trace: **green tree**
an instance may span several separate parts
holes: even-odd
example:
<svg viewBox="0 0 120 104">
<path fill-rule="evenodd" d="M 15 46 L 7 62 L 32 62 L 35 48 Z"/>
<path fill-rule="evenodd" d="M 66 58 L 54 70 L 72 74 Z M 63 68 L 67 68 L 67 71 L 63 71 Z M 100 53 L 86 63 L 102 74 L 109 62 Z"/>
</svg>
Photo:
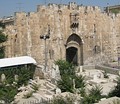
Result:
<svg viewBox="0 0 120 104">
<path fill-rule="evenodd" d="M 60 78 L 62 79 L 57 82 L 57 86 L 61 89 L 62 92 L 69 92 L 73 93 L 74 91 L 73 84 L 73 80 L 70 76 L 66 75 L 64 75 Z"/>
<path fill-rule="evenodd" d="M 75 76 L 75 66 L 73 64 L 68 62 L 64 60 L 59 60 L 55 62 L 59 67 L 61 78 L 63 75 L 67 75 L 73 77 L 71 76 Z"/>
<path fill-rule="evenodd" d="M 115 15 L 119 13 L 120 13 L 120 10 L 118 9 L 112 9 L 111 12 L 115 14 Z"/>
<path fill-rule="evenodd" d="M 120 75 L 117 80 L 117 85 L 113 88 L 115 89 L 111 90 L 109 94 L 107 95 L 110 97 L 111 97 L 115 96 L 120 97 Z"/>
<path fill-rule="evenodd" d="M 75 76 L 75 88 L 84 88 L 86 86 L 85 77 L 81 75 L 79 76 Z"/>
<path fill-rule="evenodd" d="M 60 60 L 56 61 L 56 63 L 59 67 L 60 70 L 61 80 L 60 79 L 57 83 L 57 85 L 61 90 L 63 92 L 67 92 L 76 93 L 75 87 L 77 89 L 81 88 L 80 91 L 80 92 L 83 91 L 84 87 L 86 86 L 85 81 L 85 77 L 81 76 L 83 75 L 77 76 L 75 73 L 75 66 L 73 64 L 63 60 Z"/>
<path fill-rule="evenodd" d="M 0 43 L 2 43 L 6 41 L 7 41 L 7 35 L 4 34 L 3 31 L 0 31 Z"/>
<path fill-rule="evenodd" d="M 57 82 L 57 86 L 61 89 L 62 92 L 69 92 L 73 93 L 74 92 L 73 83 L 73 79 L 75 75 L 75 69 L 74 65 L 64 60 L 60 60 L 56 61 L 56 63 L 59 67 L 61 78 L 62 79 Z"/>
<path fill-rule="evenodd" d="M 4 23 L 0 23 L 0 26 L 3 30 L 5 28 L 5 24 Z"/>
<path fill-rule="evenodd" d="M 7 41 L 7 36 L 3 33 L 4 32 L 0 30 L 0 44 L 6 41 Z M 5 48 L 2 44 L 2 46 L 0 46 L 0 58 L 4 58 L 5 56 Z"/>
<path fill-rule="evenodd" d="M 5 56 L 5 48 L 6 47 L 2 46 L 0 48 L 0 58 L 4 58 Z"/>
</svg>

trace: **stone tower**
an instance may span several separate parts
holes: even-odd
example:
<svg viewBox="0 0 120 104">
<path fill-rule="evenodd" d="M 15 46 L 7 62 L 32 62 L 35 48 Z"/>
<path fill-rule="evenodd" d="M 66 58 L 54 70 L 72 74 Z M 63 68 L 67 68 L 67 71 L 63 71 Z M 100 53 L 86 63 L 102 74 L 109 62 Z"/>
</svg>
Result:
<svg viewBox="0 0 120 104">
<path fill-rule="evenodd" d="M 113 14 L 108 14 L 102 11 L 99 7 L 95 6 L 86 6 L 78 5 L 74 2 L 70 2 L 68 5 L 60 4 L 61 5 L 55 4 L 50 4 L 46 6 L 44 5 L 38 5 L 37 7 L 37 11 L 28 13 L 22 12 L 16 12 L 14 18 L 14 24 L 12 25 L 7 25 L 5 30 L 9 37 L 8 42 L 8 44 L 6 48 L 6 57 L 10 57 L 21 56 L 26 55 L 31 56 L 37 60 L 38 64 L 40 64 L 44 63 L 45 57 L 45 44 L 44 39 L 40 39 L 40 35 L 47 34 L 49 30 L 50 32 L 50 38 L 46 40 L 46 55 L 48 63 L 52 62 L 59 59 L 63 59 L 73 63 L 77 65 L 89 64 L 98 63 L 105 63 L 111 61 L 117 61 L 120 42 L 119 43 L 120 33 L 120 14 L 115 15 Z"/>
</svg>

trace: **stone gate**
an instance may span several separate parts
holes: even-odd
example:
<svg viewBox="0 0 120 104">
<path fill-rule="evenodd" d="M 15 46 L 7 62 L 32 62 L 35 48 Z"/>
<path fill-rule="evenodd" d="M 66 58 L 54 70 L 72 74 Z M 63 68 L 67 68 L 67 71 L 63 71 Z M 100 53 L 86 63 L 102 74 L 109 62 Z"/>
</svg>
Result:
<svg viewBox="0 0 120 104">
<path fill-rule="evenodd" d="M 40 39 L 40 35 L 46 34 L 50 31 L 50 37 L 46 42 L 46 55 L 48 63 L 49 65 L 52 60 L 52 62 L 59 59 L 68 60 L 66 61 L 72 62 L 77 65 L 80 65 L 94 63 L 95 61 L 100 62 L 96 60 L 98 59 L 104 59 L 101 57 L 105 56 L 104 60 L 103 60 L 104 62 L 113 61 L 117 61 L 118 57 L 118 51 L 120 36 L 120 14 L 118 13 L 117 15 L 110 13 L 109 14 L 101 10 L 99 7 L 95 6 L 90 6 L 78 5 L 74 2 L 70 2 L 68 5 L 64 4 L 48 4 L 47 6 L 43 5 L 38 5 L 37 7 L 37 11 L 33 12 L 26 13 L 24 12 L 16 12 L 14 16 L 13 23 L 14 24 L 7 24 L 5 29 L 5 33 L 8 34 L 8 39 L 6 47 L 6 57 L 10 57 L 21 56 L 26 55 L 31 56 L 40 64 L 44 63 L 45 57 L 45 43 L 43 39 Z"/>
</svg>

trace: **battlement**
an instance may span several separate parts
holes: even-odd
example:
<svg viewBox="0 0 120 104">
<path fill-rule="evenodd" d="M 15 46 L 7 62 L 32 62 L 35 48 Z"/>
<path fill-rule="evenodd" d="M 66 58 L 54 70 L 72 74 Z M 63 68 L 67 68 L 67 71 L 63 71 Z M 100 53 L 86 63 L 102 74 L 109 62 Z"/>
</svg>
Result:
<svg viewBox="0 0 120 104">
<path fill-rule="evenodd" d="M 79 11 L 80 9 L 81 13 L 83 11 L 87 12 L 88 10 L 89 12 L 92 11 L 90 12 L 95 11 L 99 11 L 100 12 L 101 11 L 100 7 L 96 6 L 90 6 L 78 5 L 74 2 L 69 2 L 68 6 L 67 4 L 55 4 L 51 3 L 46 6 L 44 5 L 38 5 L 37 8 L 37 12 L 38 12 L 43 9 L 47 9 L 56 10 L 62 9 L 61 10 L 67 9 L 68 10 L 78 10 Z M 81 12 L 81 10 L 82 10 L 82 11 Z"/>
</svg>

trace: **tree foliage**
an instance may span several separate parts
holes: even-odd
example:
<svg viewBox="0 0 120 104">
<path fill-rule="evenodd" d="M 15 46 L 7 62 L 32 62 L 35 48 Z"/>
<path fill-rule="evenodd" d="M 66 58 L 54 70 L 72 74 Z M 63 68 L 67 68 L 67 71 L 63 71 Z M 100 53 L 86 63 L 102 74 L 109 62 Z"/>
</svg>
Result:
<svg viewBox="0 0 120 104">
<path fill-rule="evenodd" d="M 6 103 L 4 104 L 10 104 L 14 99 L 14 97 L 17 93 L 17 87 L 11 85 L 7 85 L 3 84 L 4 85 L 0 85 L 0 100 L 2 100 Z"/>
<path fill-rule="evenodd" d="M 0 23 L 0 26 L 3 30 L 5 28 L 5 24 L 4 23 Z"/>
<path fill-rule="evenodd" d="M 57 82 L 57 86 L 60 88 L 62 92 L 69 92 L 73 93 L 74 91 L 73 83 L 73 79 L 69 76 L 68 75 L 64 75 L 60 78 L 62 79 Z"/>
<path fill-rule="evenodd" d="M 115 15 L 119 13 L 120 13 L 120 10 L 118 9 L 112 9 L 111 12 L 115 14 Z"/>
<path fill-rule="evenodd" d="M 48 103 L 46 104 L 74 104 L 75 100 L 75 98 L 71 96 L 67 96 L 63 97 L 61 96 L 57 96 L 55 97 Z"/>
<path fill-rule="evenodd" d="M 84 88 L 86 86 L 85 77 L 81 75 L 77 76 L 75 76 L 75 88 Z"/>
<path fill-rule="evenodd" d="M 117 80 L 117 84 L 114 89 L 110 90 L 112 91 L 107 95 L 110 97 L 111 97 L 115 96 L 120 97 L 120 75 Z"/>
<path fill-rule="evenodd" d="M 6 41 L 7 41 L 7 35 L 5 35 L 1 30 L 0 32 L 0 43 L 2 43 Z"/>
<path fill-rule="evenodd" d="M 89 96 L 91 96 L 94 100 L 95 98 L 95 102 L 101 99 L 102 98 L 101 93 L 102 95 L 102 87 L 96 85 L 96 86 L 93 87 L 89 92 Z"/>
<path fill-rule="evenodd" d="M 14 96 L 16 95 L 18 91 L 17 90 L 20 86 L 25 85 L 28 83 L 29 79 L 33 79 L 33 75 L 35 70 L 35 66 L 29 65 L 31 66 L 27 65 L 29 66 L 19 66 L 16 68 L 12 68 L 12 67 L 5 69 L 1 69 L 0 72 L 0 76 L 4 73 L 6 77 L 5 79 L 7 79 L 3 82 L 1 82 L 0 87 L 0 100 L 6 101 L 5 102 L 5 104 L 10 104 L 10 102 L 14 100 Z M 15 80 L 15 75 L 18 75 L 18 80 Z"/>
<path fill-rule="evenodd" d="M 2 43 L 6 41 L 7 41 L 7 37 L 1 30 L 0 33 L 0 43 Z M 0 46 L 0 58 L 4 58 L 5 56 L 5 46 Z"/>
<path fill-rule="evenodd" d="M 75 76 L 75 66 L 71 63 L 68 62 L 64 60 L 60 60 L 56 61 L 56 63 L 59 67 L 61 77 L 62 76 L 67 75 L 73 77 L 71 76 Z"/>
<path fill-rule="evenodd" d="M 85 77 L 81 76 L 83 75 L 77 76 L 75 73 L 75 66 L 73 64 L 63 60 L 60 60 L 56 61 L 56 63 L 59 67 L 61 78 L 62 79 L 57 82 L 57 86 L 61 89 L 62 92 L 68 92 L 75 93 L 75 88 L 84 88 L 86 86 L 85 81 Z"/>
<path fill-rule="evenodd" d="M 89 89 L 89 94 L 86 94 L 81 101 L 81 104 L 93 104 L 99 101 L 102 97 L 101 93 L 102 95 L 102 87 L 98 86 L 94 86 L 90 91 Z"/>
<path fill-rule="evenodd" d="M 93 88 L 86 93 L 85 87 L 86 87 L 85 77 L 81 75 L 77 76 L 75 72 L 75 67 L 74 65 L 63 60 L 59 60 L 55 63 L 59 66 L 61 76 L 61 80 L 58 81 L 57 84 L 59 88 L 60 88 L 62 92 L 68 92 L 81 94 L 82 98 L 83 97 L 80 101 L 80 104 L 92 104 L 97 102 L 104 96 L 100 95 L 102 94 L 102 87 L 98 86 L 93 86 Z M 60 103 L 55 103 L 58 104 L 62 104 Z M 64 104 L 66 104 L 65 101 Z M 61 100 L 60 98 L 59 100 Z"/>
<path fill-rule="evenodd" d="M 6 47 L 2 46 L 0 48 L 0 58 L 4 58 L 5 56 L 5 48 Z"/>
</svg>

